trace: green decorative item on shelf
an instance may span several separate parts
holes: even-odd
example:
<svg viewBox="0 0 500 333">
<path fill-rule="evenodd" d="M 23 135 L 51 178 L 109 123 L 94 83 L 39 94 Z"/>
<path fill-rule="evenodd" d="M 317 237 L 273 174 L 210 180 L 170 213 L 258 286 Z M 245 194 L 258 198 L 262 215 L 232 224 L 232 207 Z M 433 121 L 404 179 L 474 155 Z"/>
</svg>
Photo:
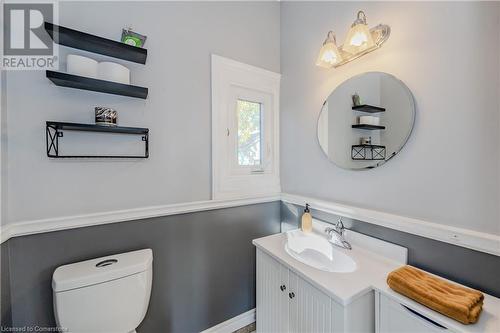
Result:
<svg viewBox="0 0 500 333">
<path fill-rule="evenodd" d="M 352 97 L 353 106 L 357 106 L 361 105 L 361 99 L 360 97 L 356 92 Z"/>
<path fill-rule="evenodd" d="M 137 47 L 143 47 L 147 38 L 147 36 L 139 34 L 133 31 L 132 31 L 131 27 L 126 29 L 122 29 L 122 35 L 121 42 L 125 44 Z"/>
</svg>

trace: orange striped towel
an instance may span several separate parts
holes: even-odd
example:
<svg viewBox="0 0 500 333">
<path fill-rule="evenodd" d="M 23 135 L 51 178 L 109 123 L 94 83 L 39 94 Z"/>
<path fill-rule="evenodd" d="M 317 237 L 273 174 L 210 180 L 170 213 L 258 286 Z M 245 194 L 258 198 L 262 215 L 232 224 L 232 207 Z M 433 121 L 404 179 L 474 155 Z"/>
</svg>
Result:
<svg viewBox="0 0 500 333">
<path fill-rule="evenodd" d="M 464 324 L 471 324 L 477 321 L 482 310 L 484 296 L 481 292 L 448 282 L 444 280 L 431 275 L 412 266 L 406 265 L 390 273 L 387 278 L 387 282 L 391 289 L 412 299 L 440 313 L 458 321 Z"/>
</svg>

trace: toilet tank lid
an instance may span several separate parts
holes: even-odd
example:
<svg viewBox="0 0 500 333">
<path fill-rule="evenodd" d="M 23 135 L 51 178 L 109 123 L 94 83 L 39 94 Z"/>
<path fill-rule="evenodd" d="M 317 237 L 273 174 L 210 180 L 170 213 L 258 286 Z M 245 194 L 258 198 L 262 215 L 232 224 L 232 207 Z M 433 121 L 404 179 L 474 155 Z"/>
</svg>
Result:
<svg viewBox="0 0 500 333">
<path fill-rule="evenodd" d="M 106 282 L 142 272 L 147 270 L 152 267 L 152 263 L 153 257 L 151 248 L 141 250 L 118 254 L 79 262 L 58 267 L 53 273 L 52 286 L 54 292 L 60 292 Z"/>
</svg>

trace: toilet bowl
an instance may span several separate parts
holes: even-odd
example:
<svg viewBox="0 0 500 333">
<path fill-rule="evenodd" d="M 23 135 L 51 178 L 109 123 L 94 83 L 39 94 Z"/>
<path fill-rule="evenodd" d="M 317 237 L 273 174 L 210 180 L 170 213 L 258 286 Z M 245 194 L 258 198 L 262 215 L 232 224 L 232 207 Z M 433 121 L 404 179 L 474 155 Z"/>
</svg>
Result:
<svg viewBox="0 0 500 333">
<path fill-rule="evenodd" d="M 54 311 L 57 326 L 69 333 L 133 333 L 145 317 L 150 299 L 152 280 L 152 263 L 153 257 L 151 248 L 88 260 L 58 267 L 54 272 L 52 282 Z"/>
</svg>

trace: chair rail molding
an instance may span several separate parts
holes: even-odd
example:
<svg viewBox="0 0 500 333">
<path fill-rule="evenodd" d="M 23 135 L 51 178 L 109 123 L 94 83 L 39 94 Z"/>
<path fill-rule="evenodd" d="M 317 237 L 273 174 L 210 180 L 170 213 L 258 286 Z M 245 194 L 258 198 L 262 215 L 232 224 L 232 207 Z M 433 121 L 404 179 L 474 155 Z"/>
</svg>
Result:
<svg viewBox="0 0 500 333">
<path fill-rule="evenodd" d="M 368 209 L 327 201 L 315 198 L 285 193 L 281 193 L 281 202 L 301 205 L 310 204 L 312 209 L 336 215 L 354 219 L 364 222 L 381 226 L 399 231 L 424 237 L 475 250 L 495 255 L 500 256 L 500 235 L 490 234 L 462 228 L 455 227 L 389 213 Z"/>
<path fill-rule="evenodd" d="M 240 199 L 224 200 L 212 200 L 191 202 L 148 207 L 106 212 L 44 219 L 27 221 L 5 224 L 0 227 L 0 244 L 13 237 L 55 231 L 98 225 L 104 224 L 124 222 L 134 220 L 173 215 L 241 206 L 270 202 L 279 201 L 280 195 L 274 195 L 272 196 Z"/>
<path fill-rule="evenodd" d="M 120 222 L 186 213 L 234 207 L 255 204 L 277 201 L 304 206 L 306 202 L 311 205 L 312 209 L 369 223 L 447 243 L 495 255 L 500 257 L 500 235 L 490 234 L 436 223 L 379 211 L 332 202 L 316 198 L 284 193 L 276 195 L 226 200 L 211 200 L 147 207 L 98 213 L 43 219 L 4 224 L 0 228 L 0 244 L 13 237 L 69 229 Z"/>
</svg>

